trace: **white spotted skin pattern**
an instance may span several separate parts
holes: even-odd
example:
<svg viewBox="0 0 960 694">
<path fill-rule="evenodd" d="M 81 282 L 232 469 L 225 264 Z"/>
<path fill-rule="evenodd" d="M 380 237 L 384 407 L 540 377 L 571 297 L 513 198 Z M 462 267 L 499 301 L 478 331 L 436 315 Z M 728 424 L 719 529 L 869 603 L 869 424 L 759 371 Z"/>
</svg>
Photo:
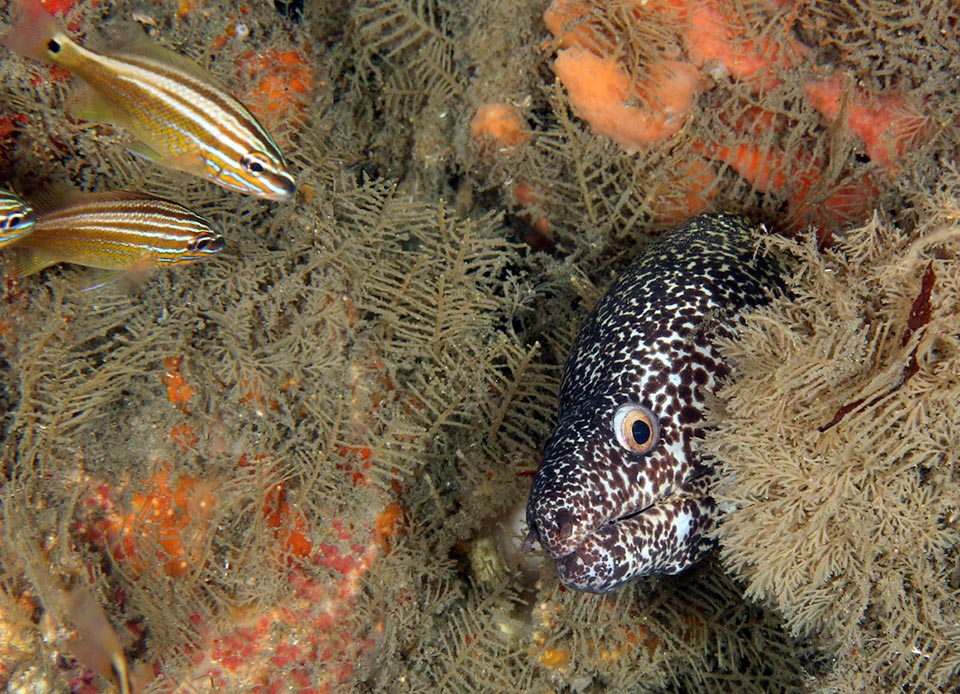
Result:
<svg viewBox="0 0 960 694">
<path fill-rule="evenodd" d="M 737 314 L 745 307 L 762 304 L 782 286 L 776 261 L 755 251 L 759 228 L 744 218 L 726 213 L 700 216 L 650 246 L 603 296 L 581 327 L 564 369 L 559 395 L 557 424 L 546 445 L 526 509 L 531 535 L 550 553 L 565 586 L 604 594 L 641 575 L 679 573 L 702 559 L 716 546 L 709 533 L 716 525 L 720 511 L 709 493 L 713 470 L 700 459 L 698 448 L 702 437 L 705 398 L 729 372 L 715 348 L 716 337 L 730 333 Z M 612 424 L 615 410 L 630 401 L 648 407 L 660 421 L 660 441 L 647 453 L 630 452 L 618 443 Z"/>
</svg>

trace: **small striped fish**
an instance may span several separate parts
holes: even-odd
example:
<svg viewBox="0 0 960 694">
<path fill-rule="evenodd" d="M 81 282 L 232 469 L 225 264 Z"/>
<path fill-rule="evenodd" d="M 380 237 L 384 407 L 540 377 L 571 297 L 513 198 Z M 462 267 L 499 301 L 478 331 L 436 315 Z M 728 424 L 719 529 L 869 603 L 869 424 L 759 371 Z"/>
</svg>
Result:
<svg viewBox="0 0 960 694">
<path fill-rule="evenodd" d="M 115 52 L 100 54 L 86 49 L 67 36 L 38 0 L 15 0 L 21 11 L 20 23 L 2 37 L 3 44 L 15 52 L 64 67 L 88 84 L 92 93 L 82 103 L 76 102 L 71 109 L 78 118 L 120 124 L 138 140 L 130 150 L 157 163 L 193 174 L 229 189 L 273 200 L 289 200 L 295 192 L 295 182 L 277 145 L 255 117 L 199 65 L 182 56 L 150 42 L 144 36 L 119 46 Z"/>
<path fill-rule="evenodd" d="M 14 193 L 0 189 L 0 248 L 22 237 L 30 232 L 35 221 L 35 214 L 30 205 Z"/>
<path fill-rule="evenodd" d="M 21 277 L 35 273 L 62 261 L 120 273 L 143 266 L 169 266 L 190 263 L 216 254 L 224 247 L 224 240 L 206 220 L 180 205 L 165 199 L 138 192 L 116 191 L 103 193 L 83 194 L 74 193 L 62 195 L 49 203 L 37 202 L 38 216 L 32 232 L 17 242 L 15 248 L 18 252 L 14 264 L 14 275 Z"/>
</svg>

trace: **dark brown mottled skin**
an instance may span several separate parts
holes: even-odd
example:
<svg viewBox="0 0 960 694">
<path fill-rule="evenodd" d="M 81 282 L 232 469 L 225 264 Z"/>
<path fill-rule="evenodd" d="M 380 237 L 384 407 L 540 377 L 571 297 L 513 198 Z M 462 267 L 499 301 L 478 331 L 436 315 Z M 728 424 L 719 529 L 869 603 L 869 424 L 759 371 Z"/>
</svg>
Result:
<svg viewBox="0 0 960 694">
<path fill-rule="evenodd" d="M 559 396 L 557 424 L 546 445 L 527 505 L 527 520 L 531 533 L 555 560 L 561 580 L 573 589 L 605 593 L 640 575 L 678 573 L 699 561 L 716 546 L 707 533 L 715 526 L 720 512 L 710 495 L 711 469 L 701 461 L 697 448 L 702 435 L 705 398 L 729 372 L 715 348 L 716 337 L 730 333 L 737 314 L 745 307 L 761 304 L 781 286 L 777 261 L 756 251 L 759 228 L 744 218 L 726 213 L 700 216 L 650 246 L 604 295 L 581 327 L 565 366 Z M 614 434 L 613 417 L 618 408 L 631 401 L 647 407 L 659 422 L 660 438 L 649 452 L 637 453 L 624 448 Z"/>
</svg>

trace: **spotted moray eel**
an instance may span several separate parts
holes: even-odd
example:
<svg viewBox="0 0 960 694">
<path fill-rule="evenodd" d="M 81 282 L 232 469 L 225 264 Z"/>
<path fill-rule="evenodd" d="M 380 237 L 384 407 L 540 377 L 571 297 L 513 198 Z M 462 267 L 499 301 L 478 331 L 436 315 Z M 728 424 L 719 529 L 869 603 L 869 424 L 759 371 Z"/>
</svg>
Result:
<svg viewBox="0 0 960 694">
<path fill-rule="evenodd" d="M 704 399 L 729 372 L 715 346 L 717 337 L 730 334 L 737 314 L 746 307 L 762 304 L 781 286 L 779 266 L 773 257 L 756 252 L 759 228 L 744 218 L 729 214 L 708 214 L 697 218 L 651 245 L 604 295 L 582 325 L 565 366 L 560 387 L 557 425 L 547 442 L 526 508 L 531 543 L 537 539 L 555 561 L 561 582 L 576 589 L 605 594 L 639 575 L 679 573 L 702 559 L 716 544 L 708 534 L 716 525 L 720 511 L 708 492 L 713 472 L 697 453 L 704 426 Z"/>
</svg>

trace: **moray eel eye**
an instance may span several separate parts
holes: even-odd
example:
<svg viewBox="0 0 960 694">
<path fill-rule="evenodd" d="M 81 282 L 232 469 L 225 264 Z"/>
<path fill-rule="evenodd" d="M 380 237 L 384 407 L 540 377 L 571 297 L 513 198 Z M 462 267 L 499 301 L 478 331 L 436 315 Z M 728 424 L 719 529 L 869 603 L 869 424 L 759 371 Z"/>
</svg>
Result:
<svg viewBox="0 0 960 694">
<path fill-rule="evenodd" d="M 658 418 L 647 407 L 634 403 L 628 403 L 619 407 L 613 417 L 613 429 L 618 442 L 622 447 L 631 452 L 643 454 L 647 453 L 658 443 L 660 435 L 660 427 Z"/>
</svg>

